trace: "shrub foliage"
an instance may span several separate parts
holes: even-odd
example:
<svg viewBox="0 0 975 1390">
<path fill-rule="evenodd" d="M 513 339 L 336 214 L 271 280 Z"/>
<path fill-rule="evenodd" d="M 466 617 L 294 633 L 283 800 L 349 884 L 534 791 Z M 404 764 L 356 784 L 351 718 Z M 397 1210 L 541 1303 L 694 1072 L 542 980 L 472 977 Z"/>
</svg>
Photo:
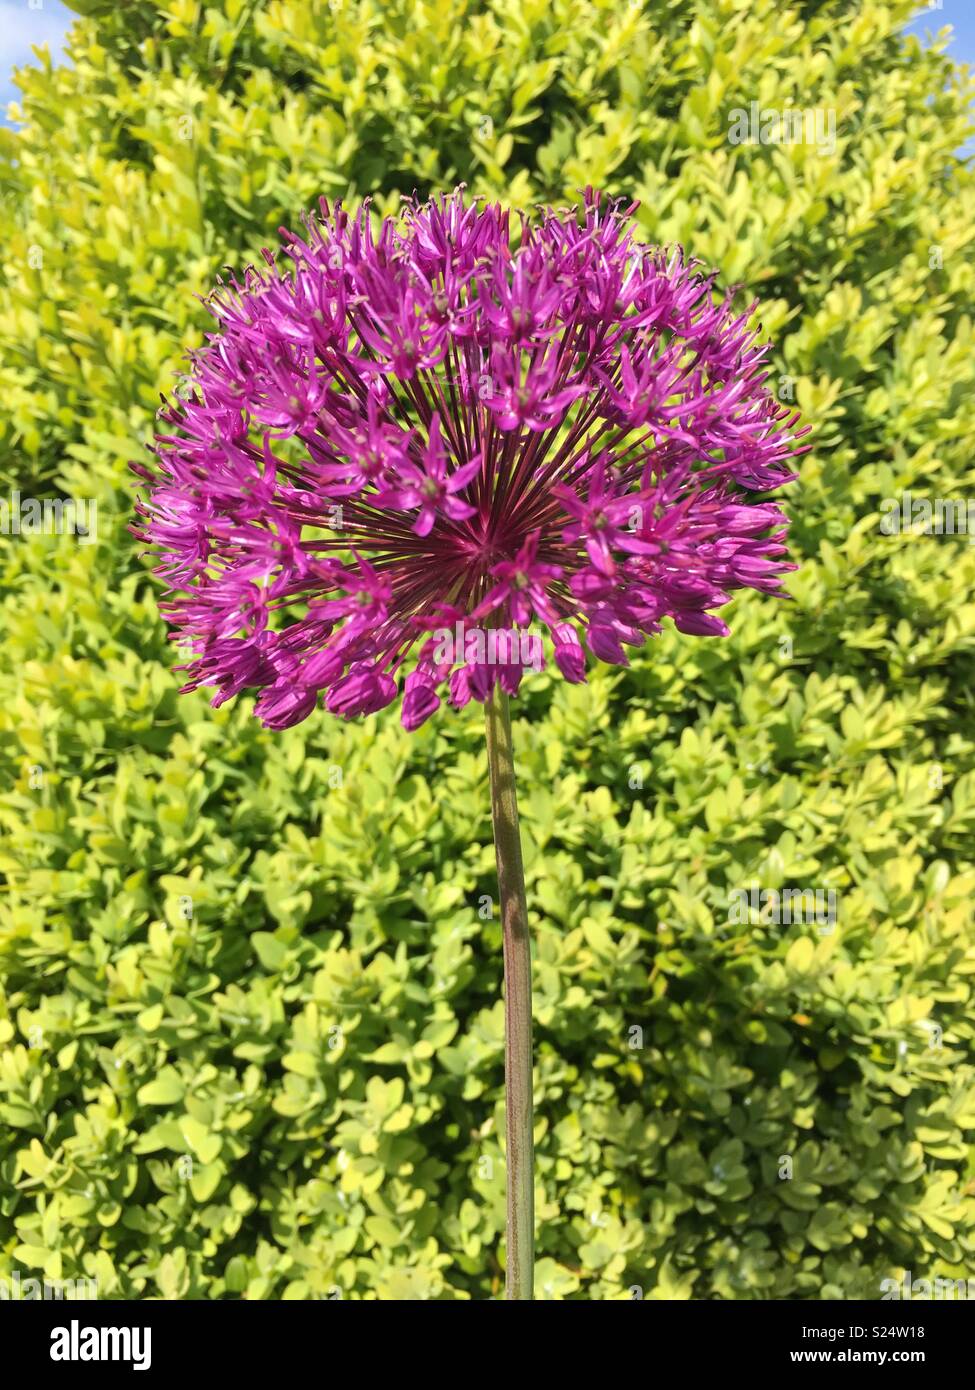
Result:
<svg viewBox="0 0 975 1390">
<path fill-rule="evenodd" d="M 780 395 L 794 395 L 816 432 L 791 501 L 799 569 L 787 604 L 742 595 L 726 641 L 664 634 L 622 672 L 596 671 L 585 688 L 530 678 L 516 727 L 536 962 L 539 1298 L 877 1298 L 882 1277 L 970 1274 L 975 1247 L 973 925 L 975 551 L 964 536 L 882 534 L 884 498 L 964 498 L 972 491 L 975 191 L 956 150 L 970 132 L 968 82 L 942 51 L 900 38 L 909 0 L 636 0 L 313 0 L 77 1 L 71 64 L 22 71 L 22 125 L 0 131 L 0 468 L 7 491 L 97 500 L 98 537 L 3 535 L 0 622 L 0 1274 L 97 1278 L 102 1297 L 466 1299 L 498 1296 L 503 1226 L 501 959 L 480 710 L 442 716 L 411 737 L 389 715 L 347 727 L 325 716 L 275 736 L 238 708 L 180 696 L 153 589 L 126 530 L 132 499 L 126 466 L 150 437 L 157 400 L 208 321 L 199 299 L 224 265 L 243 266 L 322 193 L 394 209 L 401 193 L 467 184 L 516 204 L 571 200 L 586 183 L 637 198 L 647 240 L 677 243 L 762 296 Z M 836 146 L 731 144 L 730 114 L 751 105 L 834 112 Z M 735 911 L 741 888 L 834 891 L 836 929 Z"/>
</svg>

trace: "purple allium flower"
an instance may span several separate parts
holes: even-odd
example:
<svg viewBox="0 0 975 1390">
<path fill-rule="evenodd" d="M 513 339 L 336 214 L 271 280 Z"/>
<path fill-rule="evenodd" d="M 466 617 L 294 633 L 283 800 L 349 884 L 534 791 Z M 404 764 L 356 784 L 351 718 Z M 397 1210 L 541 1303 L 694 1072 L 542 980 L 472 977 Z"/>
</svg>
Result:
<svg viewBox="0 0 975 1390">
<path fill-rule="evenodd" d="M 583 209 L 524 216 L 513 246 L 508 213 L 454 192 L 373 227 L 367 204 L 354 217 L 322 200 L 320 219 L 305 218 L 306 239 L 283 232 L 289 268 L 265 251 L 266 267 L 220 285 L 209 301 L 219 329 L 192 359 L 189 395 L 164 404 L 155 468 L 135 467 L 152 486 L 137 533 L 150 544 L 169 589 L 163 612 L 195 654 L 184 690 L 213 685 L 216 705 L 248 687 L 259 691 L 255 713 L 271 729 L 305 719 L 320 702 L 344 718 L 377 711 L 403 693 L 402 723 L 416 729 L 448 698 L 456 706 L 488 698 L 496 681 L 514 694 L 527 664 L 514 640 L 491 653 L 444 647 L 437 630 L 478 627 L 547 634 L 557 668 L 568 681 L 585 680 L 586 653 L 619 665 L 670 617 L 686 634 L 726 633 L 716 611 L 738 587 L 780 593 L 786 519 L 779 507 L 758 497 L 793 479 L 788 460 L 801 451 L 796 414 L 778 403 L 767 387 L 766 349 L 727 297 L 715 303 L 714 279 L 677 251 L 648 248 L 633 240 L 629 209 L 587 190 Z"/>
</svg>

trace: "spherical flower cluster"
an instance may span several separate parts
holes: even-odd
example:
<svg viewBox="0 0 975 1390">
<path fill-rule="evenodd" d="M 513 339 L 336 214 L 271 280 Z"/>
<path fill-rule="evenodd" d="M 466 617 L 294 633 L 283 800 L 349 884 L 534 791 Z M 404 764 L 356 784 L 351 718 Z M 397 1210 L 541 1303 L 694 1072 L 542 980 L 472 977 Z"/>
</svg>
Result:
<svg viewBox="0 0 975 1390">
<path fill-rule="evenodd" d="M 152 549 L 169 590 L 162 610 L 192 654 L 185 689 L 216 687 L 215 706 L 248 688 L 257 691 L 256 714 L 271 729 L 305 719 L 319 703 L 344 718 L 379 711 L 402 693 L 402 722 L 414 730 L 441 705 L 488 699 L 496 681 L 514 695 L 527 666 L 523 634 L 546 638 L 562 677 L 584 681 L 587 655 L 619 665 L 670 617 L 683 633 L 708 635 L 728 631 L 714 611 L 742 586 L 775 594 L 785 569 L 785 515 L 761 496 L 791 480 L 789 459 L 800 451 L 795 414 L 774 399 L 750 309 L 741 314 L 680 251 L 645 247 L 632 236 L 631 209 L 587 191 L 581 209 L 524 216 L 514 236 L 507 211 L 454 192 L 374 225 L 367 204 L 354 216 L 323 201 L 303 240 L 283 232 L 289 268 L 265 251 L 266 266 L 220 284 L 209 302 L 219 329 L 192 359 L 188 391 L 165 403 L 152 466 L 134 465 L 150 486 L 136 531 Z"/>
</svg>

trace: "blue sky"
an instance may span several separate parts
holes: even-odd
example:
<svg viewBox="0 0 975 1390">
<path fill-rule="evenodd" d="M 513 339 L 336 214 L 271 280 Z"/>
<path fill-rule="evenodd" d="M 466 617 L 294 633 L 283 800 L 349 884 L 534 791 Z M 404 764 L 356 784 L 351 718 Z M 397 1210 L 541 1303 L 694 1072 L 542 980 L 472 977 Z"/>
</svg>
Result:
<svg viewBox="0 0 975 1390">
<path fill-rule="evenodd" d="M 11 77 L 12 68 L 36 61 L 31 51 L 32 46 L 47 43 L 56 62 L 60 53 L 63 37 L 75 18 L 58 0 L 0 0 L 0 119 L 7 124 L 5 117 L 7 102 L 19 100 L 20 92 L 14 87 Z M 41 6 L 32 9 L 31 3 Z"/>
<path fill-rule="evenodd" d="M 19 96 L 11 80 L 11 68 L 33 61 L 31 46 L 47 42 L 54 57 L 59 54 L 63 38 L 74 17 L 58 0 L 0 0 L 0 120 L 5 122 L 6 104 Z M 941 8 L 920 9 L 918 16 L 907 28 L 923 37 L 926 30 L 934 31 L 947 24 L 953 25 L 954 37 L 949 51 L 957 61 L 975 64 L 975 2 L 971 0 L 941 0 Z"/>
<path fill-rule="evenodd" d="M 956 61 L 975 65 L 975 6 L 971 0 L 942 0 L 941 8 L 922 8 L 917 17 L 907 27 L 907 32 L 917 34 L 922 39 L 926 31 L 936 32 L 939 28 L 950 24 L 955 32 L 949 52 Z"/>
</svg>

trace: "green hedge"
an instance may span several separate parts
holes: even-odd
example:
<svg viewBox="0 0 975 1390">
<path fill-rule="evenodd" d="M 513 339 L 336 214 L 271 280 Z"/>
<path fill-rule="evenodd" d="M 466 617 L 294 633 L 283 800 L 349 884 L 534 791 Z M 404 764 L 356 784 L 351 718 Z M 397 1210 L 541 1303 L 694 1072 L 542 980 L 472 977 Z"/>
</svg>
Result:
<svg viewBox="0 0 975 1390">
<path fill-rule="evenodd" d="M 973 1002 L 975 554 L 966 537 L 883 536 L 878 523 L 884 498 L 973 496 L 973 177 L 953 153 L 970 133 L 965 80 L 942 53 L 899 38 L 909 0 L 689 0 L 641 5 L 615 0 L 360 0 L 77 2 L 72 65 L 23 71 L 23 127 L 0 131 L 0 493 L 97 499 L 98 537 L 3 536 L 0 669 L 0 1277 L 97 1278 L 102 1297 L 480 1299 L 499 1295 L 503 1224 L 501 960 L 480 709 L 444 715 L 407 737 L 392 714 L 348 727 L 323 715 L 281 735 L 262 731 L 244 704 L 212 711 L 203 696 L 180 697 L 153 587 L 126 531 L 132 496 L 126 465 L 151 434 L 157 399 L 207 320 L 198 299 L 224 265 L 243 265 L 321 193 L 396 207 L 399 193 L 467 184 L 515 203 L 571 199 L 587 183 L 639 198 L 647 240 L 675 242 L 761 295 L 782 397 L 793 393 L 816 433 L 790 501 L 797 558 L 791 604 L 739 596 L 725 641 L 664 634 L 626 671 L 597 670 L 584 688 L 532 677 L 515 713 L 535 950 L 539 1298 L 878 1298 L 883 1277 L 969 1275 L 975 1267 Z M 729 144 L 730 112 L 751 104 L 835 111 L 836 148 Z M 836 892 L 836 930 L 736 918 L 735 892 L 794 886 Z"/>
</svg>

